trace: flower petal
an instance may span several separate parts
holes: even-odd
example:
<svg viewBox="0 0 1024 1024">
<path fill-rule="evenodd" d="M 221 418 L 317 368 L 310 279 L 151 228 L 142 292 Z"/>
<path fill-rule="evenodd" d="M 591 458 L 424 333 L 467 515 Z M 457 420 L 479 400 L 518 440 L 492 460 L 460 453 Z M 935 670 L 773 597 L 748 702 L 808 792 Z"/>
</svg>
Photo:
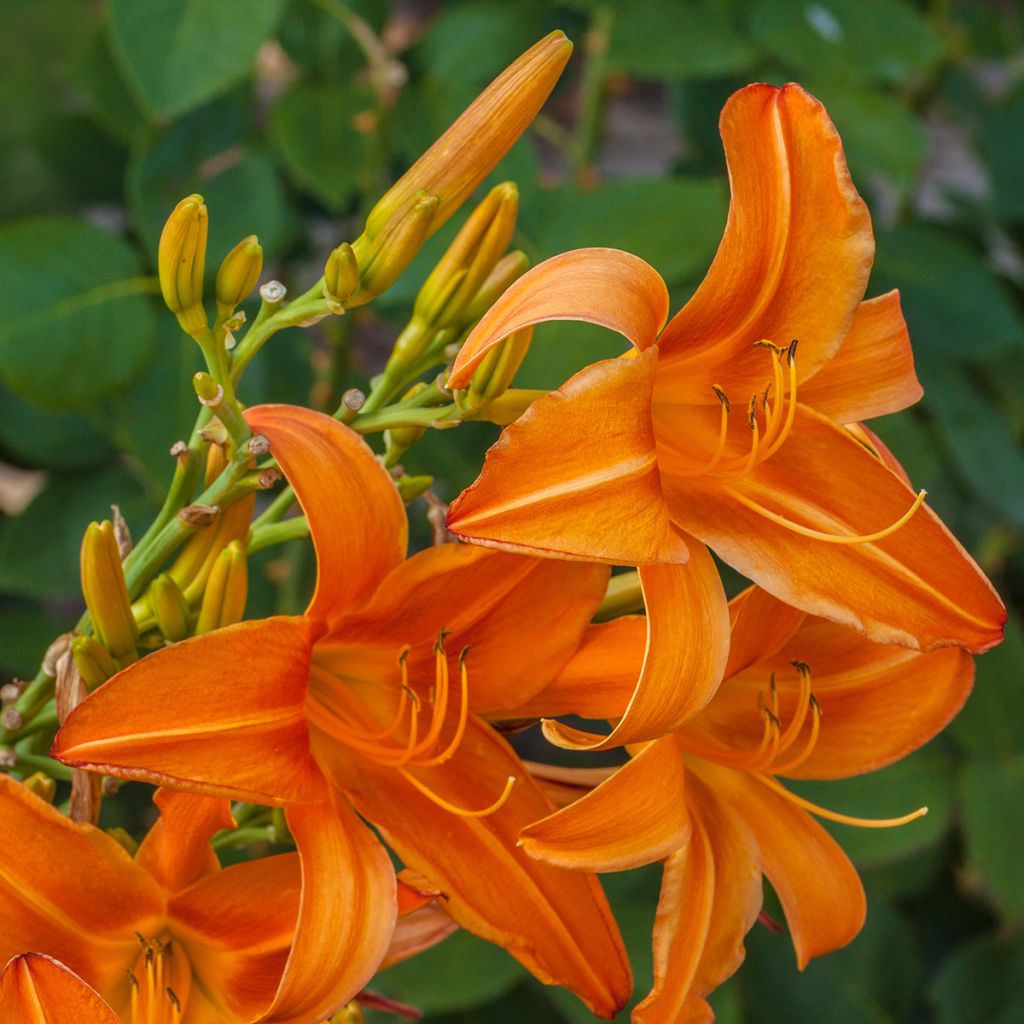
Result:
<svg viewBox="0 0 1024 1024">
<path fill-rule="evenodd" d="M 804 612 L 780 601 L 759 587 L 749 587 L 728 603 L 731 623 L 729 658 L 724 677 L 728 679 L 749 666 L 777 652 L 797 631 L 807 616 Z"/>
<path fill-rule="evenodd" d="M 838 354 L 799 389 L 800 401 L 842 425 L 899 411 L 916 403 L 924 393 L 916 375 L 908 330 L 902 314 L 898 291 L 893 291 L 860 304 Z"/>
<path fill-rule="evenodd" d="M 801 526 L 845 536 L 871 534 L 899 520 L 914 503 L 914 492 L 845 431 L 812 410 L 799 405 L 792 432 L 780 449 L 744 480 L 730 488 L 663 476 L 674 519 L 681 527 L 707 543 L 725 561 L 788 604 L 856 628 L 875 641 L 928 649 L 945 645 L 959 645 L 975 651 L 987 650 L 1001 639 L 1006 616 L 1001 600 L 975 563 L 926 505 L 890 536 L 870 543 L 840 544 L 809 538 L 742 504 L 741 498 Z"/>
<path fill-rule="evenodd" d="M 100 996 L 87 984 L 57 960 L 39 953 L 26 953 L 10 959 L 0 976 L 0 1020 L 20 1024 L 120 1024 L 116 1015 Z"/>
<path fill-rule="evenodd" d="M 391 478 L 359 435 L 329 416 L 299 407 L 283 405 L 266 405 L 248 409 L 245 416 L 251 428 L 270 439 L 272 454 L 293 487 L 307 519 L 318 560 L 317 587 L 306 614 L 329 622 L 354 609 L 371 595 L 382 578 L 405 557 L 408 528 L 404 507 Z"/>
<path fill-rule="evenodd" d="M 361 814 L 376 825 L 403 862 L 447 893 L 446 910 L 460 926 L 504 947 L 542 981 L 571 988 L 600 1016 L 610 1016 L 627 1000 L 631 985 L 629 969 L 615 924 L 596 878 L 588 873 L 565 871 L 534 860 L 515 845 L 519 830 L 550 813 L 552 807 L 509 746 L 487 726 L 471 716 L 465 738 L 452 759 L 441 767 L 407 769 L 419 784 L 449 803 L 473 812 L 488 807 L 501 794 L 509 777 L 517 778 L 504 805 L 484 817 L 466 817 L 442 808 L 393 768 L 380 767 L 314 732 L 314 747 L 334 783 L 348 794 Z"/>
<path fill-rule="evenodd" d="M 159 927 L 164 914 L 164 896 L 148 873 L 138 866 L 116 840 L 94 826 L 75 824 L 9 776 L 0 774 L 0 834 L 10 838 L 0 862 L 0 961 L 28 950 L 38 950 L 61 960 L 93 986 L 104 991 L 121 978 L 139 951 L 134 932 L 151 933 Z"/>
<path fill-rule="evenodd" d="M 811 816 L 749 774 L 719 768 L 700 761 L 695 768 L 720 800 L 729 801 L 751 830 L 758 844 L 765 873 L 771 882 L 783 906 L 801 970 L 813 958 L 844 946 L 856 936 L 863 925 L 866 912 L 864 891 L 856 871 L 839 846 Z"/>
<path fill-rule="evenodd" d="M 559 389 L 536 401 L 521 418 L 506 428 L 488 454 L 481 477 L 449 507 L 449 530 L 476 543 L 513 550 L 629 565 L 687 561 L 687 546 L 670 524 L 656 461 L 649 401 L 658 352 L 652 350 L 633 359 L 604 360 L 584 369 Z"/>
<path fill-rule="evenodd" d="M 521 831 L 519 843 L 531 856 L 561 867 L 603 871 L 619 871 L 641 866 L 668 857 L 687 843 L 691 830 L 684 790 L 684 768 L 679 748 L 672 737 L 650 744 L 606 780 L 575 802 Z"/>
<path fill-rule="evenodd" d="M 304 617 L 280 617 L 231 626 L 152 653 L 112 678 L 76 708 L 56 737 L 52 755 L 66 763 L 122 777 L 140 779 L 200 793 L 273 804 L 322 801 L 326 792 L 324 781 L 308 752 L 308 730 L 304 708 L 314 630 L 311 622 Z"/>
<path fill-rule="evenodd" d="M 648 637 L 643 666 L 633 695 L 620 722 L 607 737 L 595 736 L 550 720 L 544 723 L 544 734 L 553 744 L 573 749 L 603 749 L 656 739 L 678 728 L 708 703 L 720 685 L 728 657 L 729 634 L 728 607 L 718 570 L 707 548 L 691 540 L 691 559 L 686 566 L 648 566 L 639 568 L 647 611 Z"/>
<path fill-rule="evenodd" d="M 769 367 L 764 352 L 752 346 L 762 338 L 783 345 L 799 338 L 798 371 L 801 380 L 809 377 L 838 350 L 866 287 L 874 249 L 869 213 L 849 178 L 840 139 L 821 104 L 796 84 L 779 88 L 757 83 L 734 93 L 723 110 L 720 122 L 733 195 L 725 233 L 712 266 L 698 291 L 667 326 L 658 345 L 669 358 L 659 385 L 668 395 L 681 389 L 716 403 L 710 385 L 717 384 L 738 401 L 764 389 Z"/>
<path fill-rule="evenodd" d="M 204 876 L 219 871 L 220 864 L 208 842 L 216 832 L 237 827 L 227 800 L 160 788 L 153 798 L 160 811 L 160 817 L 144 838 L 136 854 L 136 862 L 151 874 L 165 890 L 172 893 L 180 891 Z"/>
<path fill-rule="evenodd" d="M 294 942 L 274 1003 L 259 1019 L 260 1024 L 300 1024 L 325 1018 L 356 995 L 374 974 L 390 948 L 397 912 L 395 873 L 386 851 L 338 795 L 334 793 L 323 805 L 301 805 L 287 809 L 287 822 L 296 842 L 302 864 L 302 894 Z"/>
<path fill-rule="evenodd" d="M 458 925 L 436 904 L 428 904 L 399 919 L 387 954 L 381 965 L 381 970 L 402 962 L 434 946 L 458 929 Z"/>
<path fill-rule="evenodd" d="M 451 388 L 465 388 L 473 372 L 490 350 L 511 334 L 526 327 L 554 320 L 584 321 L 606 327 L 622 335 L 641 352 L 653 343 L 667 316 L 669 299 L 665 283 L 657 272 L 642 259 L 624 251 L 606 248 L 586 248 L 563 253 L 544 261 L 517 279 L 492 306 L 468 336 L 455 361 L 448 382 Z"/>
</svg>

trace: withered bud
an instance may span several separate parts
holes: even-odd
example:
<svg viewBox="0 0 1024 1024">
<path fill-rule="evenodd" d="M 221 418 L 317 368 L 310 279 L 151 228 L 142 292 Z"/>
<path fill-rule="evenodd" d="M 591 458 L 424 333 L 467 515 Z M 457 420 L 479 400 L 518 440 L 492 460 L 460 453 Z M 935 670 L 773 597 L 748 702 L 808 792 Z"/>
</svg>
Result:
<svg viewBox="0 0 1024 1024">
<path fill-rule="evenodd" d="M 122 561 L 130 555 L 133 545 L 130 530 L 117 504 L 111 505 L 113 527 L 116 542 Z"/>
<path fill-rule="evenodd" d="M 15 682 L 0 685 L 0 701 L 4 704 L 12 703 L 18 699 L 22 692 L 22 688 Z"/>
<path fill-rule="evenodd" d="M 183 523 L 203 527 L 210 525 L 221 513 L 219 506 L 198 504 L 194 504 L 183 507 L 177 514 Z"/>
<path fill-rule="evenodd" d="M 187 458 L 191 452 L 186 442 L 182 440 L 178 440 L 170 447 L 169 454 L 174 458 L 180 461 Z"/>
<path fill-rule="evenodd" d="M 247 441 L 247 447 L 250 454 L 256 457 L 266 456 L 270 451 L 270 444 L 269 440 L 266 436 L 259 434 L 255 434 Z"/>
<path fill-rule="evenodd" d="M 88 691 L 79 671 L 75 660 L 70 651 L 64 654 L 59 662 L 55 687 L 55 705 L 59 725 L 63 725 L 69 715 L 87 695 Z"/>
<path fill-rule="evenodd" d="M 9 770 L 16 768 L 18 761 L 17 753 L 11 747 L 0 747 L 0 769 Z"/>
<path fill-rule="evenodd" d="M 42 660 L 42 668 L 45 674 L 51 678 L 56 676 L 57 660 L 69 649 L 74 633 L 70 631 L 57 637 L 48 648 Z"/>
<path fill-rule="evenodd" d="M 20 729 L 24 723 L 24 716 L 18 709 L 13 706 L 7 706 L 0 714 L 0 727 L 9 732 L 14 732 Z"/>
<path fill-rule="evenodd" d="M 264 470 L 258 475 L 258 484 L 261 489 L 269 489 L 276 485 L 281 480 L 281 475 L 279 471 L 271 467 Z"/>
</svg>

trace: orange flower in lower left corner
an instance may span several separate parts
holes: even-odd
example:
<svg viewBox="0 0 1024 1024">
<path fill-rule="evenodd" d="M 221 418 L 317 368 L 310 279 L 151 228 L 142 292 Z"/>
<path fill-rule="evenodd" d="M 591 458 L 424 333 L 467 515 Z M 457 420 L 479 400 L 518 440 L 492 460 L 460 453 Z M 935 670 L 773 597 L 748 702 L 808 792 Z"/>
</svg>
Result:
<svg viewBox="0 0 1024 1024">
<path fill-rule="evenodd" d="M 309 942 L 316 927 L 308 908 L 314 905 L 338 926 L 352 915 L 346 878 L 318 877 L 311 869 L 325 848 L 306 843 L 302 856 L 288 853 L 222 868 L 208 843 L 214 832 L 234 826 L 227 801 L 162 789 L 155 796 L 162 815 L 132 857 L 114 837 L 91 825 L 74 823 L 11 777 L 0 774 L 0 833 L 8 838 L 0 876 L 0 962 L 10 962 L 0 983 L 0 1021 L 73 1021 L 77 1024 L 214 1024 L 305 1024 L 325 1017 L 356 996 L 387 950 L 390 934 L 369 966 L 357 955 L 339 972 L 331 944 Z M 374 941 L 375 928 L 356 916 L 353 926 Z M 61 1013 L 37 1018 L 23 1008 L 34 1007 L 45 1014 L 51 1003 Z"/>
<path fill-rule="evenodd" d="M 198 792 L 283 806 L 300 849 L 328 826 L 346 838 L 314 871 L 351 878 L 351 914 L 386 929 L 395 920 L 394 883 L 386 851 L 355 813 L 373 823 L 405 864 L 446 894 L 445 908 L 459 925 L 507 949 L 541 980 L 574 990 L 598 1015 L 612 1016 L 628 997 L 632 981 L 618 931 L 596 877 L 542 864 L 515 846 L 519 830 L 554 810 L 507 742 L 477 714 L 515 715 L 515 707 L 535 697 L 573 657 L 605 592 L 608 568 L 452 545 L 437 546 L 405 559 L 408 520 L 392 480 L 357 434 L 327 416 L 295 407 L 263 406 L 247 411 L 250 427 L 267 437 L 306 514 L 318 559 L 317 587 L 305 614 L 241 623 L 154 652 L 112 678 L 75 709 L 55 741 L 54 754 L 66 763 Z M 331 922 L 322 920 L 321 944 L 334 938 Z"/>
</svg>

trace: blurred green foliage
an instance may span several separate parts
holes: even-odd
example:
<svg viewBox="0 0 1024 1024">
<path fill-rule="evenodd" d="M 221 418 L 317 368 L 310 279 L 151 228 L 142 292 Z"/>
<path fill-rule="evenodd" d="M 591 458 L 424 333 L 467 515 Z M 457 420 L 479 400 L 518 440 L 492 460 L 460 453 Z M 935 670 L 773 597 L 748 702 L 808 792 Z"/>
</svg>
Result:
<svg viewBox="0 0 1024 1024">
<path fill-rule="evenodd" d="M 656 264 L 679 301 L 691 292 L 715 252 L 728 195 L 715 118 L 729 92 L 751 80 L 799 81 L 823 99 L 843 137 L 854 177 L 873 211 L 879 251 L 870 293 L 900 287 L 927 395 L 917 410 L 882 422 L 879 431 L 998 585 L 1012 611 L 1007 643 L 979 661 L 976 693 L 949 734 L 897 767 L 874 776 L 807 790 L 836 809 L 878 816 L 930 804 L 931 815 L 894 833 L 836 832 L 863 872 L 872 898 L 868 926 L 854 945 L 797 973 L 787 940 L 756 928 L 745 968 L 714 999 L 723 1023 L 1010 1024 L 1024 1019 L 1024 647 L 1018 616 L 1024 594 L 1024 357 L 1024 11 L 1000 0 L 565 0 L 561 2 L 326 0 L 106 0 L 7 0 L 0 49 L 0 218 L 0 460 L 17 471 L 4 477 L 0 549 L 0 673 L 30 676 L 46 643 L 77 614 L 77 551 L 83 527 L 116 500 L 136 530 L 157 505 L 172 469 L 167 450 L 193 419 L 196 352 L 155 300 L 154 250 L 163 220 L 179 197 L 200 190 L 210 206 L 210 270 L 241 236 L 258 232 L 267 254 L 267 272 L 296 290 L 315 280 L 331 247 L 354 236 L 369 205 L 496 72 L 545 31 L 560 26 L 578 43 L 575 60 L 531 136 L 518 143 L 494 177 L 517 179 L 523 198 L 518 244 L 535 260 L 578 245 L 621 245 Z M 291 400 L 333 409 L 342 390 L 379 370 L 420 283 L 456 224 L 439 233 L 402 281 L 374 307 L 276 338 L 245 381 L 244 401 Z M 504 952 L 461 934 L 425 957 L 381 975 L 375 987 L 423 1007 L 432 1023 L 589 1020 L 575 999 L 535 984 Z M 600 330 L 554 326 L 541 331 L 520 379 L 525 386 L 551 386 L 616 345 Z M 429 439 L 406 460 L 410 471 L 434 471 L 444 498 L 471 481 L 493 429 L 469 425 Z M 649 944 L 657 871 L 607 879 L 644 994 L 651 970 Z M 308 559 L 286 552 L 260 558 L 251 614 L 301 603 Z"/>
</svg>

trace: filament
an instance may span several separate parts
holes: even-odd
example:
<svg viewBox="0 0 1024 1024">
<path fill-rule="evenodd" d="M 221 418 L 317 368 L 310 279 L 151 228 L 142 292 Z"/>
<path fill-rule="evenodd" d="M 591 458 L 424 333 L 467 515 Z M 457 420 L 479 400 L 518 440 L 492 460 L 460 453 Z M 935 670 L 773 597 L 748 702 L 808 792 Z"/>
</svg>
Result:
<svg viewBox="0 0 1024 1024">
<path fill-rule="evenodd" d="M 470 818 L 480 818 L 488 816 L 499 810 L 508 800 L 516 780 L 516 776 L 508 776 L 503 792 L 493 803 L 480 810 L 468 810 L 451 803 L 433 791 L 405 769 L 399 769 L 401 776 L 422 794 L 441 808 L 461 817 Z"/>
</svg>

